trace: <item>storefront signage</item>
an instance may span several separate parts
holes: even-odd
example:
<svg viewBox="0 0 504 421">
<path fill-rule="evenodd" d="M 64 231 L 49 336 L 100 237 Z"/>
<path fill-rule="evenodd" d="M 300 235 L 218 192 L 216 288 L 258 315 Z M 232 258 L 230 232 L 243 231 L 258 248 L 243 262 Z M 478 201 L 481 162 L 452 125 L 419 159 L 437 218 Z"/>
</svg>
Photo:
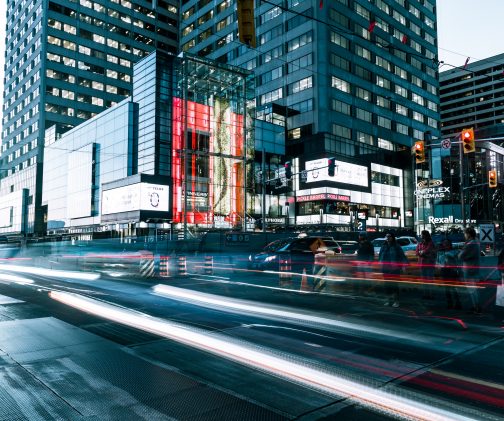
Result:
<svg viewBox="0 0 504 421">
<path fill-rule="evenodd" d="M 350 197 L 351 196 L 328 193 L 323 193 L 319 194 L 316 194 L 300 196 L 297 197 L 295 201 L 299 202 L 318 201 L 329 200 L 346 202 L 350 202 Z"/>
<path fill-rule="evenodd" d="M 432 187 L 420 189 L 416 190 L 414 193 L 417 199 L 440 199 L 448 197 L 450 194 L 450 187 L 439 186 L 441 187 Z"/>
<path fill-rule="evenodd" d="M 146 183 L 138 183 L 109 190 L 104 190 L 102 194 L 102 215 L 139 210 L 147 210 L 167 212 L 169 209 L 169 186 Z"/>
<path fill-rule="evenodd" d="M 285 224 L 285 218 L 281 217 L 276 218 L 272 217 L 266 217 L 265 220 L 266 223 L 271 224 Z"/>
<path fill-rule="evenodd" d="M 462 219 L 454 218 L 453 215 L 450 215 L 446 217 L 441 217 L 439 218 L 431 216 L 428 217 L 428 222 L 434 224 L 460 224 L 464 223 Z M 466 223 L 476 224 L 476 220 L 471 220 L 467 219 Z"/>
<path fill-rule="evenodd" d="M 369 185 L 368 169 L 367 167 L 340 161 L 335 161 L 335 174 L 331 177 L 328 173 L 328 159 L 326 158 L 305 162 L 305 168 L 307 172 L 306 182 L 309 183 L 323 181 L 331 181 L 340 183 L 356 185 L 366 187 Z"/>
<path fill-rule="evenodd" d="M 417 189 L 419 190 L 431 187 L 438 187 L 442 185 L 443 183 L 443 181 L 439 179 L 434 179 L 432 180 L 423 180 L 417 183 Z"/>
</svg>

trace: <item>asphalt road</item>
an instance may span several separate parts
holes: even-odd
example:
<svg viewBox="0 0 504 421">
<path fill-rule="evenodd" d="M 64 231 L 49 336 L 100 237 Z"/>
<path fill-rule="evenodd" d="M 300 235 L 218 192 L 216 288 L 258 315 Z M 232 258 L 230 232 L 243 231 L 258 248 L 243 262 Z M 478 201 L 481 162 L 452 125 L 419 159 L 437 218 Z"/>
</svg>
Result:
<svg viewBox="0 0 504 421">
<path fill-rule="evenodd" d="M 102 274 L 98 280 L 74 279 L 70 275 L 55 279 L 54 273 L 13 273 L 0 265 L 0 295 L 19 300 L 25 304 L 0 304 L 0 323 L 23 319 L 52 317 L 120 345 L 133 355 L 157 366 L 166 368 L 216 390 L 250 403 L 272 415 L 272 419 L 384 419 L 416 414 L 420 420 L 422 408 L 439 408 L 445 418 L 500 419 L 504 414 L 504 353 L 503 328 L 499 318 L 492 314 L 477 316 L 445 311 L 443 302 L 421 303 L 412 291 L 404 296 L 404 303 L 397 309 L 383 306 L 383 297 L 379 295 L 363 296 L 354 294 L 351 288 L 336 286 L 321 294 L 301 290 L 301 276 L 287 286 L 279 283 L 278 275 L 244 271 L 242 265 L 217 271 L 212 275 L 204 275 L 193 266 L 188 276 L 161 279 L 115 278 Z M 64 301 L 65 297 L 88 299 L 91 304 L 113 305 L 127 316 L 119 322 L 105 313 L 85 311 L 57 299 L 56 291 Z M 210 405 L 202 392 L 193 396 L 195 406 Z M 147 394 L 139 399 L 145 407 L 153 406 L 152 397 Z M 158 408 L 159 414 L 181 419 L 187 418 Z M 203 419 L 224 419 L 215 413 L 207 412 Z M 187 334 L 204 336 L 202 341 L 183 336 Z M 160 284 L 171 287 L 154 292 L 153 287 Z M 303 373 L 295 378 L 291 372 L 292 366 Z M 383 402 L 396 399 L 397 409 Z M 312 371 L 328 380 L 311 377 Z M 177 338 L 174 333 L 180 326 L 182 331 Z M 404 403 L 406 413 L 397 413 Z M 249 419 L 266 419 L 258 414 Z M 148 318 L 145 327 L 140 322 Z M 5 349 L 0 339 L 0 351 Z"/>
</svg>

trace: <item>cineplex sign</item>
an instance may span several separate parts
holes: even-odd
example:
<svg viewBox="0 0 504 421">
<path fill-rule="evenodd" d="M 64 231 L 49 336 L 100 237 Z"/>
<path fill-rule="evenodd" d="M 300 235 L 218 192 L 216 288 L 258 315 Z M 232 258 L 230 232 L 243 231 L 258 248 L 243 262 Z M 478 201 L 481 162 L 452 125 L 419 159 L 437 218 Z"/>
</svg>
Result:
<svg viewBox="0 0 504 421">
<path fill-rule="evenodd" d="M 431 180 L 428 182 L 424 181 L 417 183 L 417 188 L 414 193 L 417 199 L 440 199 L 447 198 L 450 194 L 450 187 L 442 186 L 442 180 Z"/>
</svg>

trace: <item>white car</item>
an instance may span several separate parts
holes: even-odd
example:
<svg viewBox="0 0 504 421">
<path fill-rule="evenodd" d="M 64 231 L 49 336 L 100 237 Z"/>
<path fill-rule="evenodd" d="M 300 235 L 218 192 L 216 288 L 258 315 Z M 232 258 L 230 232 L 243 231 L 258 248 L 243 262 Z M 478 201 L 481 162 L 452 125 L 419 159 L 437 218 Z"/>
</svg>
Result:
<svg viewBox="0 0 504 421">
<path fill-rule="evenodd" d="M 415 251 L 418 243 L 418 241 L 415 237 L 404 236 L 396 238 L 396 242 L 400 245 L 403 251 Z M 386 240 L 386 238 L 378 238 L 372 241 L 374 249 L 375 255 L 378 255 L 382 246 Z"/>
</svg>

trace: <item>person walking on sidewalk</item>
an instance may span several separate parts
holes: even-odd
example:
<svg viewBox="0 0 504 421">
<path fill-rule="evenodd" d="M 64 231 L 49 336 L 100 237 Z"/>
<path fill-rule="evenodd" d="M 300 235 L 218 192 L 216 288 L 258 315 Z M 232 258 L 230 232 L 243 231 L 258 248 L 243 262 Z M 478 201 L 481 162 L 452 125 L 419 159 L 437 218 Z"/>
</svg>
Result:
<svg viewBox="0 0 504 421">
<path fill-rule="evenodd" d="M 446 282 L 445 291 L 448 309 L 460 309 L 462 308 L 458 291 L 457 292 L 457 287 L 449 284 L 449 282 L 459 282 L 459 274 L 456 250 L 453 250 L 451 240 L 445 239 L 441 244 L 437 256 L 437 265 L 439 269 L 439 277 Z"/>
<path fill-rule="evenodd" d="M 434 271 L 437 253 L 435 245 L 432 240 L 430 232 L 424 229 L 421 233 L 422 240 L 418 244 L 416 248 L 416 254 L 418 258 L 418 262 L 420 266 L 423 285 L 423 299 L 433 299 L 434 295 L 431 284 L 434 279 Z"/>
<path fill-rule="evenodd" d="M 408 261 L 401 247 L 396 241 L 395 234 L 391 232 L 385 235 L 386 240 L 380 250 L 378 259 L 382 266 L 382 271 L 384 275 L 385 285 L 385 291 L 388 297 L 384 305 L 391 305 L 396 308 L 399 307 L 399 289 L 398 285 L 394 283 L 394 279 L 397 279 L 400 275 L 403 268 L 408 262 Z"/>
<path fill-rule="evenodd" d="M 366 232 L 360 232 L 358 238 L 358 248 L 356 252 L 357 256 L 357 263 L 355 269 L 355 274 L 357 278 L 365 278 L 367 272 L 371 272 L 374 259 L 374 248 L 372 244 L 369 240 Z M 356 279 L 354 290 L 359 293 L 362 289 L 362 282 L 360 279 Z"/>
<path fill-rule="evenodd" d="M 458 255 L 458 259 L 462 262 L 462 272 L 465 284 L 472 304 L 471 311 L 477 314 L 481 313 L 481 308 L 479 302 L 479 295 L 476 286 L 479 276 L 480 256 L 481 252 L 479 243 L 476 239 L 476 233 L 474 227 L 467 227 L 464 231 L 464 236 L 466 241 L 464 247 Z"/>
</svg>

